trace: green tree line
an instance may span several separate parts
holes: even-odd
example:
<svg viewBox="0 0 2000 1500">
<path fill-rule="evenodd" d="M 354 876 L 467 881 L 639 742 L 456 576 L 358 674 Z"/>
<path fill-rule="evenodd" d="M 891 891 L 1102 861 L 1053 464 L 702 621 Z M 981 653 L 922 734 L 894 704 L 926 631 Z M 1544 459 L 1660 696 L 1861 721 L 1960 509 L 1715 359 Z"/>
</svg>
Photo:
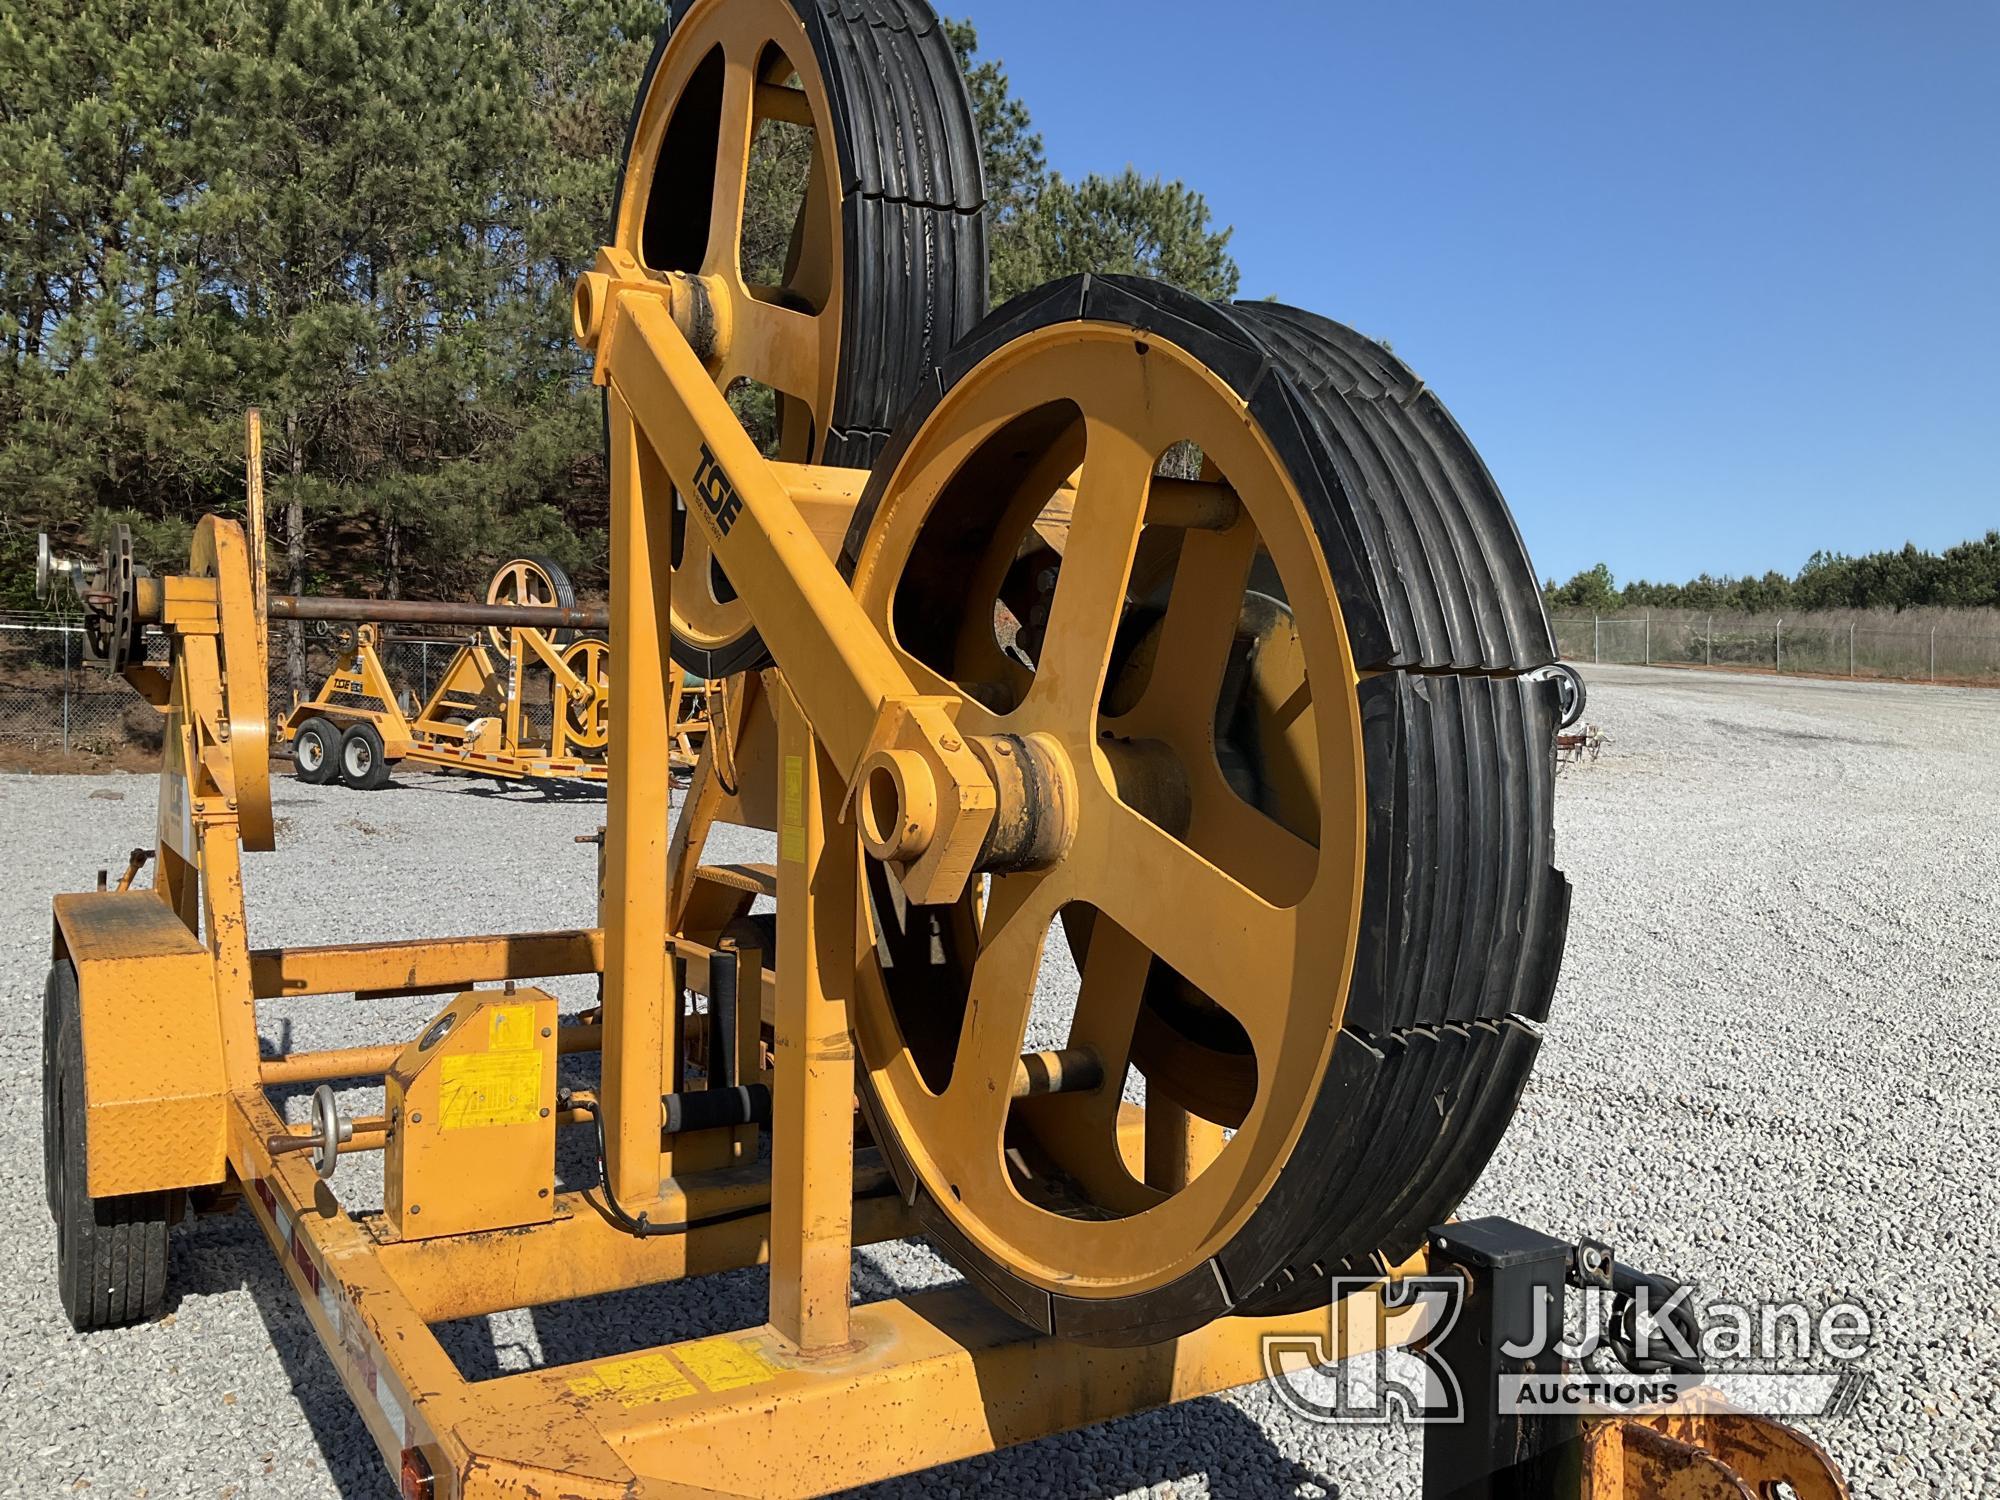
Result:
<svg viewBox="0 0 2000 1500">
<path fill-rule="evenodd" d="M 1619 587 L 1608 566 L 1601 563 L 1561 584 L 1552 579 L 1544 585 L 1545 600 L 1552 611 L 1608 612 L 1624 608 L 1681 609 L 1759 613 L 1837 609 L 2000 608 L 2000 531 L 1933 553 L 1913 546 L 1856 557 L 1818 551 L 1794 577 L 1772 570 L 1761 576 L 1715 577 L 1706 574 L 1686 583 L 1657 583 L 1641 580 Z"/>
<path fill-rule="evenodd" d="M 599 583 L 606 555 L 606 486 L 597 400 L 569 331 L 570 289 L 604 235 L 629 111 L 665 6 L 655 0 L 15 0 L 0 18 L 0 474 L 0 605 L 29 603 L 35 533 L 47 529 L 71 547 L 100 538 L 114 521 L 132 525 L 143 562 L 179 564 L 196 517 L 242 509 L 242 410 L 264 408 L 276 569 L 289 587 L 450 598 L 477 588 L 494 561 L 523 550 L 548 554 Z M 1079 269 L 1164 275 L 1210 297 L 1235 293 L 1238 271 L 1198 192 L 1135 172 L 1072 182 L 1048 169 L 1041 140 L 999 61 L 980 57 L 972 27 L 953 26 L 978 113 L 989 171 L 996 298 Z M 792 170 L 775 159 L 753 163 L 753 173 Z"/>
</svg>

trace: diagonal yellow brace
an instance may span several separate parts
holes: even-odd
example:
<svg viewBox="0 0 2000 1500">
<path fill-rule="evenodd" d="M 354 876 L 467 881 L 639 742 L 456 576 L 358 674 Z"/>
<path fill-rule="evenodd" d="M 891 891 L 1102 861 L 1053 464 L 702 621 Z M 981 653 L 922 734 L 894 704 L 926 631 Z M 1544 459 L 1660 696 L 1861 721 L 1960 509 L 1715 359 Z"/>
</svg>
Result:
<svg viewBox="0 0 2000 1500">
<path fill-rule="evenodd" d="M 659 493 L 614 502 L 663 509 L 677 491 L 740 595 L 751 601 L 766 645 L 787 668 L 819 741 L 838 772 L 846 800 L 872 769 L 895 757 L 900 785 L 915 780 L 914 801 L 926 811 L 901 864 L 905 891 L 922 905 L 954 900 L 963 893 L 995 814 L 996 794 L 982 763 L 954 732 L 949 700 L 921 696 L 886 640 L 874 630 L 779 474 L 751 441 L 673 316 L 670 285 L 604 282 L 607 303 L 594 342 L 615 409 L 626 411 L 667 482 Z M 644 465 L 619 470 L 618 482 L 639 483 Z"/>
</svg>

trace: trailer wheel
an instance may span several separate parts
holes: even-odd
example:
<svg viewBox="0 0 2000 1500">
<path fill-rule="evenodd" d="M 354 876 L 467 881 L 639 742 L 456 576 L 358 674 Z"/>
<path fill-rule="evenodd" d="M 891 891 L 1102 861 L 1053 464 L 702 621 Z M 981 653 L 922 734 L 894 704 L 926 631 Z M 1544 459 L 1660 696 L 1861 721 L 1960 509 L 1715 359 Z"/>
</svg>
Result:
<svg viewBox="0 0 2000 1500">
<path fill-rule="evenodd" d="M 165 1299 L 169 1228 L 176 1195 L 158 1192 L 92 1199 L 89 1195 L 80 1004 L 74 967 L 66 961 L 54 965 L 47 984 L 47 1009 L 54 1021 L 44 1079 L 47 1187 L 56 1225 L 58 1291 L 65 1312 L 76 1331 L 85 1332 L 143 1322 L 159 1314 Z"/>
<path fill-rule="evenodd" d="M 1549 676 L 1557 683 L 1559 724 L 1563 730 L 1571 729 L 1582 720 L 1586 710 L 1588 698 L 1586 685 L 1581 673 L 1567 662 L 1558 662 L 1549 669 Z"/>
<path fill-rule="evenodd" d="M 52 1221 L 59 1219 L 61 1211 L 57 1188 L 58 1177 L 56 1152 L 59 1135 L 59 1091 L 56 1084 L 57 1038 L 60 1025 L 60 975 L 74 972 L 67 963 L 59 963 L 51 967 L 45 986 L 43 1021 L 42 1071 L 44 1168 L 46 1196 Z"/>
<path fill-rule="evenodd" d="M 344 785 L 356 791 L 375 791 L 388 783 L 392 767 L 386 756 L 383 739 L 373 725 L 363 722 L 349 727 L 340 743 L 339 776 Z"/>
<path fill-rule="evenodd" d="M 294 734 L 293 753 L 296 779 L 308 785 L 325 785 L 339 776 L 341 731 L 324 717 L 315 717 L 302 724 Z"/>
</svg>

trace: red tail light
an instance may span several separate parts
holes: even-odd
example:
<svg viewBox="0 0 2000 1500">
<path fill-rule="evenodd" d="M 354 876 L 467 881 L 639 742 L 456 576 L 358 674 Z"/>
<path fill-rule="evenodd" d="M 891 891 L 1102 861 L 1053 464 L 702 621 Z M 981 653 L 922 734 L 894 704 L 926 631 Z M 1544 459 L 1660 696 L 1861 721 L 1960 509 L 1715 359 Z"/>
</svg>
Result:
<svg viewBox="0 0 2000 1500">
<path fill-rule="evenodd" d="M 403 1500 L 435 1500 L 435 1484 L 431 1466 L 420 1449 L 412 1447 L 404 1450 L 401 1456 L 400 1489 Z"/>
</svg>

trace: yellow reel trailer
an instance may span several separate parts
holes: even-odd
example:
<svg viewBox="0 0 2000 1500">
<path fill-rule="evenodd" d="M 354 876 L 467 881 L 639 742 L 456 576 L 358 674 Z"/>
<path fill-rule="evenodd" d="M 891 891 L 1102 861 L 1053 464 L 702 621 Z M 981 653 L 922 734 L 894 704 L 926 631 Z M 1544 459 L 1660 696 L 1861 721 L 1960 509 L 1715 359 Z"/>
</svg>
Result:
<svg viewBox="0 0 2000 1500">
<path fill-rule="evenodd" d="M 677 5 L 636 111 L 612 239 L 576 290 L 576 326 L 606 396 L 613 490 L 610 644 L 618 670 L 598 931 L 250 952 L 238 851 L 272 846 L 255 539 L 209 517 L 187 576 L 151 580 L 116 557 L 75 573 L 107 660 L 169 711 L 155 887 L 58 898 L 47 1009 L 50 1189 L 64 1304 L 80 1329 L 150 1316 L 180 1203 L 244 1201 L 263 1229 L 407 1497 L 799 1495 L 833 1491 L 1257 1380 L 1282 1352 L 1353 1356 L 1426 1333 L 1413 1277 L 1443 1275 L 1470 1289 L 1463 1320 L 1428 1343 L 1468 1393 L 1462 1422 L 1426 1430 L 1431 1495 L 1841 1496 L 1826 1458 L 1787 1429 L 1718 1411 L 1603 1421 L 1505 1416 L 1492 1397 L 1508 1365 L 1499 1348 L 1537 1294 L 1642 1283 L 1603 1250 L 1450 1215 L 1499 1144 L 1532 1064 L 1562 951 L 1568 887 L 1552 864 L 1553 654 L 1532 571 L 1496 488 L 1441 404 L 1384 348 L 1305 312 L 1215 305 L 1122 277 L 1062 281 L 982 320 L 986 276 L 976 126 L 944 32 L 924 0 L 700 0 Z M 475 1382 L 453 1367 L 431 1324 L 769 1262 L 769 1320 L 644 1352 Z M 449 996 L 428 1025 L 368 1050 L 260 1057 L 259 1001 L 345 993 Z M 811 134 L 811 167 L 788 246 L 756 265 L 742 234 L 750 141 L 768 123 Z M 922 1232 L 965 1273 L 961 1285 L 851 1306 L 852 1247 Z M 681 670 L 732 681 L 676 823 L 667 773 Z M 286 1126 L 267 1088 L 380 1078 L 386 1114 L 347 1120 L 322 1093 L 309 1131 Z M 601 1025 L 561 1025 L 530 979 L 601 974 Z M 775 834 L 775 866 L 704 866 L 707 832 L 726 820 Z M 386 1209 L 356 1215 L 339 1200 L 338 1163 L 356 1150 L 385 1153 Z M 571 1125 L 598 1133 L 601 1183 L 558 1192 L 553 1137 Z M 747 378 L 775 391 L 776 432 L 749 433 L 727 394 Z M 1068 960 L 1080 978 L 1061 1016 L 1034 1007 L 1042 972 Z M 601 1052 L 596 1089 L 560 1086 L 566 1052 Z M 339 613 L 318 600 L 270 601 L 273 618 Z M 153 630 L 173 648 L 163 671 L 132 648 Z"/>
<path fill-rule="evenodd" d="M 425 702 L 398 693 L 381 658 L 382 627 L 373 621 L 345 627 L 335 665 L 313 697 L 298 704 L 283 725 L 299 780 L 316 786 L 336 781 L 356 790 L 379 790 L 403 762 L 512 780 L 605 781 L 611 705 L 610 645 L 598 636 L 515 624 L 480 626 L 457 648 Z M 568 575 L 549 559 L 523 558 L 506 563 L 491 580 L 485 605 L 490 609 L 558 610 L 567 618 L 598 620 L 597 612 L 579 610 Z M 677 729 L 671 763 L 676 772 L 691 770 L 708 727 L 705 695 L 685 695 L 675 703 Z M 549 725 L 544 743 L 529 720 L 532 708 L 545 710 Z M 396 600 L 375 606 L 385 616 L 406 608 Z M 429 618 L 450 611 L 417 606 Z"/>
</svg>

